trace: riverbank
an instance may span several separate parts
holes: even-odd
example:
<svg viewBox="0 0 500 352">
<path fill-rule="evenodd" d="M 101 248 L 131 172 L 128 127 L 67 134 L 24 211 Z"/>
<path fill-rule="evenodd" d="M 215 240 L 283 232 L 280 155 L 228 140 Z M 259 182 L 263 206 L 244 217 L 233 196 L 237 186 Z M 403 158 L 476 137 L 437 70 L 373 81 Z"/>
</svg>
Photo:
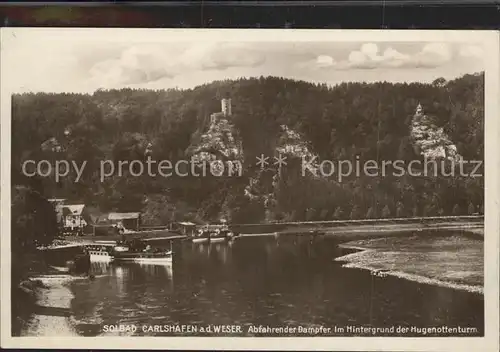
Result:
<svg viewBox="0 0 500 352">
<path fill-rule="evenodd" d="M 308 222 L 233 225 L 231 229 L 239 233 L 258 236 L 273 233 L 284 235 L 320 234 L 328 236 L 332 236 L 344 241 L 359 239 L 363 238 L 384 237 L 395 235 L 410 235 L 414 232 L 441 230 L 456 230 L 468 235 L 479 237 L 484 237 L 484 222 L 480 216 L 465 217 L 419 218 L 409 219 L 380 219 Z M 56 240 L 52 245 L 38 249 L 45 250 L 76 247 L 101 241 L 117 241 L 118 235 L 95 236 L 90 234 L 83 236 L 68 236 Z M 152 229 L 132 232 L 125 235 L 129 239 L 139 238 L 148 241 L 163 239 L 182 239 L 187 237 L 166 229 Z"/>
<path fill-rule="evenodd" d="M 455 230 L 461 232 L 465 235 L 472 235 L 479 238 L 483 236 L 484 232 L 484 221 L 475 217 L 471 218 L 463 218 L 452 219 L 448 218 L 432 219 L 387 219 L 383 221 L 370 220 L 348 221 L 314 222 L 309 222 L 282 224 L 270 224 L 238 225 L 234 226 L 234 230 L 241 233 L 249 234 L 270 233 L 277 232 L 281 235 L 315 234 L 335 237 L 343 241 L 348 241 L 357 239 L 377 237 L 383 237 L 395 235 L 412 235 L 413 232 L 420 232 L 450 230 Z"/>
<path fill-rule="evenodd" d="M 484 244 L 482 240 L 458 235 L 443 237 L 421 236 L 415 235 L 410 237 L 397 237 L 375 238 L 352 241 L 339 245 L 343 248 L 358 251 L 335 259 L 340 262 L 344 262 L 343 266 L 347 268 L 354 268 L 368 270 L 375 274 L 380 273 L 426 284 L 432 284 L 482 294 L 484 290 Z"/>
<path fill-rule="evenodd" d="M 433 231 L 456 230 L 466 234 L 467 231 L 469 234 L 482 235 L 484 232 L 484 224 L 481 222 L 470 222 L 466 223 L 460 222 L 442 222 L 444 223 L 432 224 L 417 223 L 407 224 L 377 224 L 369 225 L 365 224 L 330 227 L 324 227 L 320 229 L 312 227 L 302 228 L 299 231 L 319 231 L 327 236 L 334 236 L 340 239 L 354 239 L 370 237 L 386 237 L 392 234 L 400 234 L 411 235 L 414 233 Z M 296 229 L 288 229 L 280 233 L 297 233 Z"/>
<path fill-rule="evenodd" d="M 79 276 L 69 275 L 67 267 L 55 267 L 50 265 L 45 261 L 41 251 L 24 256 L 15 266 L 19 267 L 19 262 L 25 266 L 21 270 L 24 274 L 22 278 L 13 279 L 13 285 L 11 293 L 12 317 L 12 336 L 76 336 L 69 322 L 70 312 L 70 306 L 73 295 L 68 286 L 69 283 L 83 278 Z"/>
<path fill-rule="evenodd" d="M 62 274 L 60 275 L 44 275 L 35 277 L 30 280 L 41 282 L 43 284 L 37 287 L 36 294 L 36 300 L 33 313 L 21 331 L 19 336 L 50 336 L 59 337 L 78 336 L 70 321 L 71 317 L 71 302 L 73 295 L 67 284 L 80 278 L 69 275 Z"/>
</svg>

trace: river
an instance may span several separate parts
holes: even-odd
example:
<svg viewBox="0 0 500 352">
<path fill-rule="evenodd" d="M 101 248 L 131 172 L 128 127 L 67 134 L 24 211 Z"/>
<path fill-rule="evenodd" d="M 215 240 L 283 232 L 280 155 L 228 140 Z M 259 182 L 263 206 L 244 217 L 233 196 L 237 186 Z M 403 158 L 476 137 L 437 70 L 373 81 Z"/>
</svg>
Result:
<svg viewBox="0 0 500 352">
<path fill-rule="evenodd" d="M 347 249 L 342 249 L 332 240 L 313 241 L 309 236 L 283 236 L 278 240 L 271 236 L 240 239 L 232 244 L 194 244 L 184 242 L 176 247 L 172 264 L 165 266 L 94 263 L 92 269 L 96 280 L 75 280 L 69 286 L 73 296 L 70 306 L 72 314 L 71 321 L 78 336 L 127 335 L 168 336 L 181 335 L 214 336 L 214 332 L 200 332 L 202 326 L 233 325 L 233 331 L 219 332 L 216 336 L 315 336 L 319 331 L 306 329 L 322 327 L 319 334 L 323 336 L 370 336 L 374 330 L 359 331 L 359 327 L 386 328 L 375 332 L 377 336 L 431 336 L 464 336 L 463 332 L 443 329 L 471 328 L 465 336 L 481 336 L 484 331 L 484 300 L 481 294 L 435 285 L 430 285 L 389 276 L 378 277 L 365 270 L 346 268 L 334 259 L 346 254 Z M 301 327 L 303 334 L 291 334 L 284 331 L 269 333 L 251 327 Z M 184 332 L 175 331 L 174 326 L 186 325 Z M 434 331 L 419 330 L 430 327 L 440 328 Z"/>
</svg>

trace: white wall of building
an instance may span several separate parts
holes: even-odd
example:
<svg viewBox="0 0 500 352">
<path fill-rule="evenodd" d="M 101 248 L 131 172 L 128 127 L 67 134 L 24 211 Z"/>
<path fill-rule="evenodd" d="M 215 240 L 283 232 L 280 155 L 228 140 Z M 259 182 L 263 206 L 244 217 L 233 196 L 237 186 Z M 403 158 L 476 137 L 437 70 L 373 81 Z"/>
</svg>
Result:
<svg viewBox="0 0 500 352">
<path fill-rule="evenodd" d="M 231 109 L 231 99 L 226 98 L 221 100 L 221 105 L 222 111 L 224 114 L 224 116 L 230 116 L 232 112 Z"/>
</svg>

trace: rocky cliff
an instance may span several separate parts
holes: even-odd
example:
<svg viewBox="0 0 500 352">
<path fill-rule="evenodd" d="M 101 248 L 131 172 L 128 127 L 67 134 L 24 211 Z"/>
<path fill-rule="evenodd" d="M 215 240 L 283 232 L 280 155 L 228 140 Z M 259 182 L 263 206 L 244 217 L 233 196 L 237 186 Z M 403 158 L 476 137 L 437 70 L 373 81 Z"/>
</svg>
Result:
<svg viewBox="0 0 500 352">
<path fill-rule="evenodd" d="M 233 172 L 241 172 L 244 158 L 242 142 L 234 125 L 226 119 L 217 119 L 210 123 L 208 130 L 201 135 L 188 150 L 188 154 L 193 162 L 200 165 L 204 164 L 209 165 L 216 172 L 222 172 L 224 167 L 231 167 Z"/>
<path fill-rule="evenodd" d="M 429 160 L 442 159 L 447 159 L 451 161 L 458 162 L 461 157 L 457 151 L 457 147 L 450 139 L 442 127 L 438 127 L 430 116 L 428 116 L 424 113 L 423 108 L 419 105 L 416 111 L 411 124 L 411 130 L 410 134 L 417 153 L 423 156 Z"/>
</svg>

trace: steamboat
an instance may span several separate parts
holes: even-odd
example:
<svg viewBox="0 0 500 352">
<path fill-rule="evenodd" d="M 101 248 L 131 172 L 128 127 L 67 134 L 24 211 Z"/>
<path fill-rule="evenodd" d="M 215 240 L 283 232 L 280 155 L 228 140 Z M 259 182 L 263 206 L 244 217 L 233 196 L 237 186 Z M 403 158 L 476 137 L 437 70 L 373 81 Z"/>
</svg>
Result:
<svg viewBox="0 0 500 352">
<path fill-rule="evenodd" d="M 135 239 L 130 241 L 121 241 L 115 244 L 107 244 L 87 246 L 86 249 L 91 261 L 96 262 L 111 262 L 115 263 L 126 262 L 130 262 L 146 264 L 156 264 L 171 263 L 173 258 L 173 253 L 172 249 L 168 250 L 164 250 L 159 248 L 153 248 L 141 240 Z"/>
</svg>

